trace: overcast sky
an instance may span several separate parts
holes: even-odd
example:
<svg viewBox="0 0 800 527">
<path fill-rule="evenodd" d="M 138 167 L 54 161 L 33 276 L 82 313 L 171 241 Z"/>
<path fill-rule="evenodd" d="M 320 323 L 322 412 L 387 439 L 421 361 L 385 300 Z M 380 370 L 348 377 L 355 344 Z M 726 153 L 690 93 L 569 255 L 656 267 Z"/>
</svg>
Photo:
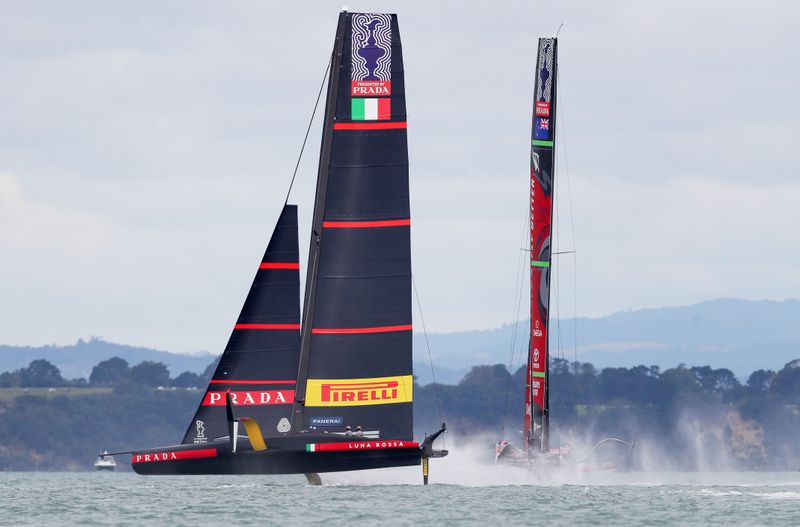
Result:
<svg viewBox="0 0 800 527">
<path fill-rule="evenodd" d="M 598 316 L 625 309 L 685 304 L 723 296 L 763 299 L 800 298 L 800 183 L 797 176 L 800 159 L 800 2 L 628 1 L 350 2 L 351 11 L 397 11 L 404 46 L 411 164 L 413 268 L 429 331 L 487 329 L 512 320 L 519 250 L 526 225 L 531 105 L 537 37 L 552 35 L 560 23 L 560 95 L 557 251 L 577 249 L 577 257 L 560 256 L 560 315 Z M 280 209 L 333 41 L 339 2 L 194 1 L 2 1 L 0 13 L 0 344 L 70 343 L 89 336 L 176 351 L 222 351 Z M 301 213 L 301 251 L 306 252 L 319 145 L 319 127 L 314 127 L 293 194 Z M 577 307 L 571 289 L 577 261 Z M 575 240 L 569 216 L 572 198 Z"/>
</svg>

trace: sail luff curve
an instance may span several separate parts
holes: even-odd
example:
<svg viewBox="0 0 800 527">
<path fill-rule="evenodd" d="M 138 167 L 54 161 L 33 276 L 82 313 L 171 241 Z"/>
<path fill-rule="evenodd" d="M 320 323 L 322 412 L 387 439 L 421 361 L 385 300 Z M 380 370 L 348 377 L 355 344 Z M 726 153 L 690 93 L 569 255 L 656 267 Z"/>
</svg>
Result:
<svg viewBox="0 0 800 527">
<path fill-rule="evenodd" d="M 557 38 L 541 38 L 539 42 L 537 60 L 532 123 L 530 184 L 530 230 L 531 325 L 525 400 L 524 447 L 546 452 L 549 448 L 548 439 L 548 375 L 549 353 L 548 336 L 549 314 L 552 218 L 553 214 L 555 127 L 556 122 Z"/>
</svg>

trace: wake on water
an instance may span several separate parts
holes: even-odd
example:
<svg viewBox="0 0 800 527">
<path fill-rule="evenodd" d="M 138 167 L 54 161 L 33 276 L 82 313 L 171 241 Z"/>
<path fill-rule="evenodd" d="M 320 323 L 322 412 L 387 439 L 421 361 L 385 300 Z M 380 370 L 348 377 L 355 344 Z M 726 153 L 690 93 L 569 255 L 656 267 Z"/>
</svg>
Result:
<svg viewBox="0 0 800 527">
<path fill-rule="evenodd" d="M 455 444 L 446 458 L 430 459 L 430 483 L 474 487 L 520 485 L 551 485 L 620 484 L 619 474 L 611 472 L 593 473 L 581 472 L 571 467 L 554 467 L 549 470 L 532 471 L 526 468 L 494 463 L 494 451 L 490 449 L 491 441 L 482 441 L 462 442 Z M 321 474 L 323 485 L 416 485 L 422 483 L 421 467 L 400 467 L 396 468 L 376 470 Z M 588 447 L 578 451 L 589 451 Z"/>
<path fill-rule="evenodd" d="M 582 471 L 574 467 L 537 467 L 532 470 L 522 467 L 495 464 L 491 438 L 484 437 L 466 441 L 462 440 L 449 445 L 449 456 L 430 460 L 430 483 L 471 487 L 518 486 L 600 485 L 604 486 L 623 485 L 649 486 L 660 485 L 720 486 L 752 486 L 755 473 L 736 471 L 734 462 L 726 458 L 726 454 L 718 450 L 710 452 L 697 441 L 698 446 L 678 453 L 667 445 L 652 440 L 637 442 L 634 452 L 635 462 L 633 471 L 622 470 L 624 449 L 610 447 L 612 457 L 619 469 L 607 471 Z M 321 474 L 323 485 L 420 485 L 422 481 L 421 466 L 375 470 Z M 578 440 L 571 445 L 577 458 L 591 450 L 591 443 Z M 689 456 L 696 471 L 681 470 L 676 456 Z M 774 485 L 800 485 L 800 481 L 778 481 Z M 758 481 L 757 486 L 771 485 L 766 481 Z M 687 436 L 693 436 L 692 431 L 687 431 Z"/>
</svg>

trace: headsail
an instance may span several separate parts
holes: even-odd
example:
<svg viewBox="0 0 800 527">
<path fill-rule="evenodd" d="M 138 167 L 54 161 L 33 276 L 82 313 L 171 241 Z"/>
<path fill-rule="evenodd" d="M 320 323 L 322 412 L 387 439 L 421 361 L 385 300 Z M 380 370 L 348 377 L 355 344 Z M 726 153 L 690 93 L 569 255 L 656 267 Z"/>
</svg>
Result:
<svg viewBox="0 0 800 527">
<path fill-rule="evenodd" d="M 201 403 L 183 439 L 184 444 L 206 443 L 228 434 L 226 411 L 226 391 L 231 391 L 234 404 L 242 408 L 241 415 L 256 420 L 266 437 L 280 435 L 289 431 L 289 420 L 294 399 L 300 339 L 300 307 L 297 209 L 296 205 L 285 205 L 268 245 L 231 336 Z"/>
<path fill-rule="evenodd" d="M 298 393 L 292 425 L 295 432 L 312 429 L 321 424 L 334 427 L 359 426 L 366 432 L 376 432 L 383 438 L 412 439 L 412 340 L 410 222 L 406 117 L 403 60 L 396 14 L 341 13 L 328 90 L 306 289 Z"/>
<path fill-rule="evenodd" d="M 556 122 L 557 38 L 541 38 L 539 42 L 536 71 L 532 134 L 530 191 L 531 325 L 525 400 L 524 447 L 546 452 L 548 448 L 548 424 L 549 404 L 548 381 L 548 338 L 551 250 L 551 228 L 553 211 L 555 126 Z"/>
</svg>

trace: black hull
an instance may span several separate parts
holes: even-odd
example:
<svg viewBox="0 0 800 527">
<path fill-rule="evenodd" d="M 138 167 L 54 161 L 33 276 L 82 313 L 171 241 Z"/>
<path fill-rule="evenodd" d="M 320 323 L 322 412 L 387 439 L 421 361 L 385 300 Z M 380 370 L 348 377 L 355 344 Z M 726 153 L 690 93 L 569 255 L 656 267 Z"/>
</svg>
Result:
<svg viewBox="0 0 800 527">
<path fill-rule="evenodd" d="M 132 463 L 133 469 L 140 475 L 201 475 L 224 474 L 289 474 L 335 472 L 405 466 L 421 465 L 421 452 L 419 448 L 382 450 L 315 452 L 275 450 L 257 451 L 245 451 L 234 454 L 220 454 L 213 458 L 172 460 Z"/>
</svg>

